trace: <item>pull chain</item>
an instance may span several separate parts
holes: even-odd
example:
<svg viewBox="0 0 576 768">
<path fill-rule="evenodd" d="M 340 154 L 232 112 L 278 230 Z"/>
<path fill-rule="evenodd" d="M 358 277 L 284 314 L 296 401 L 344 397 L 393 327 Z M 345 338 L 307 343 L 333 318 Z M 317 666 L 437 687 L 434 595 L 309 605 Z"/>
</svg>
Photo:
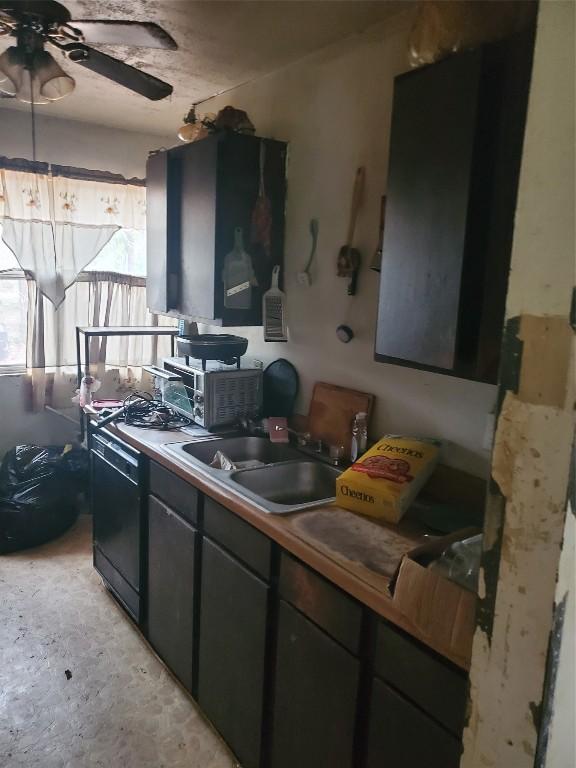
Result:
<svg viewBox="0 0 576 768">
<path fill-rule="evenodd" d="M 33 162 L 36 162 L 36 137 L 35 114 L 34 96 L 33 83 L 33 74 L 32 69 L 28 69 L 30 80 L 31 108 L 31 122 L 32 144 L 32 156 Z"/>
</svg>

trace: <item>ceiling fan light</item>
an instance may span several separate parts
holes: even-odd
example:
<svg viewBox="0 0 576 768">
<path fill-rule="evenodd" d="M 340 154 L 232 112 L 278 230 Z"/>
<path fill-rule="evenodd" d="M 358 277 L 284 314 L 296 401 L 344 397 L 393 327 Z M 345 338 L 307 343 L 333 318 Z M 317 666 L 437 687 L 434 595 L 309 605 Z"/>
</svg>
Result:
<svg viewBox="0 0 576 768">
<path fill-rule="evenodd" d="M 41 94 L 38 78 L 28 70 L 23 70 L 23 75 L 21 84 L 16 94 L 17 99 L 24 103 L 38 105 L 48 104 L 49 100 Z"/>
<path fill-rule="evenodd" d="M 39 92 L 42 97 L 49 101 L 55 101 L 63 98 L 72 93 L 75 87 L 75 80 L 66 73 L 49 53 L 45 51 L 39 51 L 35 54 L 34 61 L 34 73 L 39 85 Z"/>
<path fill-rule="evenodd" d="M 179 130 L 177 135 L 180 140 L 184 142 L 192 142 L 200 138 L 204 138 L 204 136 L 207 132 L 204 126 L 199 122 L 194 123 L 184 123 Z"/>
<path fill-rule="evenodd" d="M 196 105 L 192 105 L 192 106 L 188 113 L 184 119 L 184 123 L 178 131 L 177 135 L 180 140 L 184 142 L 192 142 L 204 138 L 208 135 L 208 131 L 200 119 L 196 116 Z"/>
<path fill-rule="evenodd" d="M 16 46 L 11 46 L 4 51 L 0 56 L 0 92 L 12 96 L 16 96 L 22 85 L 24 70 L 24 58 L 20 50 Z"/>
</svg>

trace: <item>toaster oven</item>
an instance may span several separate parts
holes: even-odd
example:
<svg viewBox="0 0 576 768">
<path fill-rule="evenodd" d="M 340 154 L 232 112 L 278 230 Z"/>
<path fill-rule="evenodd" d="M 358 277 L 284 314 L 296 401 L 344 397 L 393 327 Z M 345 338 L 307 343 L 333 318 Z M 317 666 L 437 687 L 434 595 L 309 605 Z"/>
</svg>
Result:
<svg viewBox="0 0 576 768">
<path fill-rule="evenodd" d="M 262 370 L 254 368 L 238 368 L 236 364 L 232 366 L 216 361 L 205 361 L 205 371 L 200 360 L 195 366 L 193 359 L 188 365 L 183 358 L 166 358 L 164 362 L 164 369 L 179 376 L 181 380 L 168 382 L 164 388 L 163 397 L 166 404 L 189 416 L 198 424 L 206 429 L 214 429 L 229 426 L 242 419 L 255 419 L 261 415 L 262 405 Z"/>
</svg>

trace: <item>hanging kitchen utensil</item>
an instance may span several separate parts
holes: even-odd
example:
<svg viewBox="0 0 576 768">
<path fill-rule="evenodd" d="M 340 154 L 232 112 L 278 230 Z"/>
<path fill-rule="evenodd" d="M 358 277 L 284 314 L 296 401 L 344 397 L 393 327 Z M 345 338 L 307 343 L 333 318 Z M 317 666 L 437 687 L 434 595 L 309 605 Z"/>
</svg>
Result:
<svg viewBox="0 0 576 768">
<path fill-rule="evenodd" d="M 299 283 L 306 286 L 310 286 L 311 282 L 311 275 L 310 270 L 316 253 L 319 229 L 319 224 L 318 219 L 310 219 L 309 228 L 311 239 L 311 248 L 309 258 L 303 271 L 297 273 L 297 278 Z"/>
<path fill-rule="evenodd" d="M 252 288 L 256 283 L 251 256 L 244 250 L 242 229 L 238 226 L 235 230 L 234 248 L 224 258 L 223 278 L 224 288 L 224 307 L 231 309 L 247 309 L 251 308 Z"/>
<path fill-rule="evenodd" d="M 356 172 L 352 200 L 347 240 L 346 244 L 340 248 L 337 263 L 337 276 L 349 278 L 348 295 L 355 295 L 356 291 L 358 273 L 361 265 L 361 255 L 359 251 L 353 247 L 353 243 L 357 217 L 361 202 L 364 183 L 365 172 L 363 167 L 359 167 Z"/>
<path fill-rule="evenodd" d="M 268 417 L 288 417 L 292 415 L 299 389 L 299 375 L 293 364 L 281 357 L 269 364 L 263 373 L 263 416 Z"/>
<path fill-rule="evenodd" d="M 285 294 L 279 289 L 278 285 L 280 269 L 280 265 L 275 265 L 272 271 L 272 281 L 271 288 L 263 295 L 263 312 L 264 340 L 282 342 L 287 340 L 285 312 Z"/>
<path fill-rule="evenodd" d="M 378 245 L 369 268 L 377 272 L 381 272 L 381 265 L 383 249 L 384 226 L 386 202 L 386 196 L 382 196 L 381 199 Z"/>
<path fill-rule="evenodd" d="M 272 219 L 271 204 L 270 200 L 267 196 L 265 188 L 264 173 L 266 157 L 266 146 L 264 140 L 260 140 L 259 155 L 259 187 L 258 196 L 252 213 L 251 230 L 251 242 L 255 245 L 260 245 L 267 259 L 269 259 L 271 254 L 271 237 Z"/>
</svg>

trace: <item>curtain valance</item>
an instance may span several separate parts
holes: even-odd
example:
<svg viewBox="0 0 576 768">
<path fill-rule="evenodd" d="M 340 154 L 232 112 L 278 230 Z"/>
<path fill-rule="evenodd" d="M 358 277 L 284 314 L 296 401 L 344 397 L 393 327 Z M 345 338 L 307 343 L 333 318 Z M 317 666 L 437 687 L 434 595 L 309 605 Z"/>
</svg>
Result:
<svg viewBox="0 0 576 768">
<path fill-rule="evenodd" d="M 49 173 L 36 173 L 14 168 L 0 168 L 0 218 L 3 224 L 2 239 L 14 254 L 22 269 L 31 275 L 42 294 L 57 307 L 63 300 L 67 289 L 96 256 L 120 227 L 135 230 L 145 230 L 146 218 L 146 192 L 143 186 L 101 180 L 91 180 Z"/>
<path fill-rule="evenodd" d="M 131 184 L 119 184 L 114 182 L 79 179 L 66 176 L 56 176 L 49 173 L 40 174 L 17 170 L 0 169 L 0 217 L 16 220 L 52 222 L 66 224 L 81 224 L 87 226 L 112 226 L 133 229 L 146 229 L 146 195 L 144 187 Z"/>
</svg>

